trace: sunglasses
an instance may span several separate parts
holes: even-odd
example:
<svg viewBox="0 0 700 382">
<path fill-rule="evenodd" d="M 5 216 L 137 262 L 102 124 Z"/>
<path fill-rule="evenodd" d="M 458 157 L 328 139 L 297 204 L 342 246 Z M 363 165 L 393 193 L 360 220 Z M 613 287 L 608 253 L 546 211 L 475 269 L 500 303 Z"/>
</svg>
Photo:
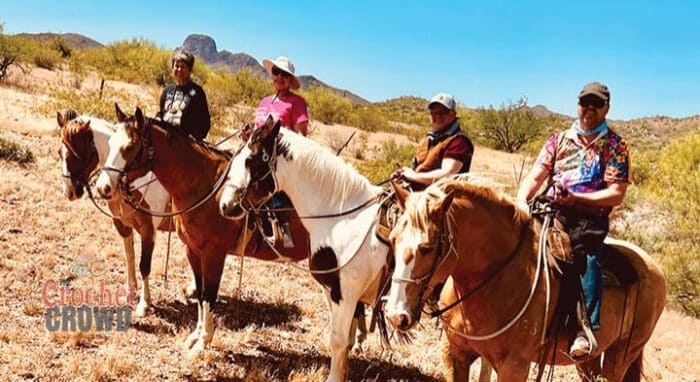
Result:
<svg viewBox="0 0 700 382">
<path fill-rule="evenodd" d="M 438 116 L 436 115 L 444 116 L 449 114 L 450 112 L 450 110 L 429 110 L 430 114 L 433 115 Z"/>
<path fill-rule="evenodd" d="M 584 98 L 579 100 L 579 105 L 580 105 L 584 108 L 588 108 L 589 106 L 593 106 L 594 108 L 599 109 L 605 106 L 607 102 L 599 98 L 595 97 L 590 97 L 592 98 Z"/>
<path fill-rule="evenodd" d="M 273 67 L 271 71 L 271 73 L 273 76 L 277 76 L 281 75 L 282 77 L 287 78 L 291 77 L 291 74 L 282 70 L 277 67 Z"/>
</svg>

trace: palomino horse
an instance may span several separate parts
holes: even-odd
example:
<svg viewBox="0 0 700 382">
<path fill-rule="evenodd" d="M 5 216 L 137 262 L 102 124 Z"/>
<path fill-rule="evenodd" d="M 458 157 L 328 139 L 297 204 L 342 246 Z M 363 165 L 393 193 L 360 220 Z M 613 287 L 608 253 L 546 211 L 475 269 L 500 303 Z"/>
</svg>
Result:
<svg viewBox="0 0 700 382">
<path fill-rule="evenodd" d="M 145 118 L 140 109 L 136 109 L 135 116 L 127 116 L 116 106 L 118 122 L 116 132 L 109 141 L 110 151 L 104 168 L 97 181 L 98 191 L 104 196 L 110 196 L 118 185 L 117 176 L 131 178 L 140 176 L 151 170 L 173 198 L 173 210 L 183 212 L 174 218 L 177 233 L 186 246 L 186 254 L 194 274 L 198 304 L 198 320 L 196 328 L 185 341 L 185 346 L 190 349 L 190 355 L 195 355 L 211 342 L 214 331 L 214 320 L 212 310 L 215 303 L 227 253 L 235 253 L 265 260 L 290 261 L 299 261 L 309 257 L 308 236 L 299 222 L 292 222 L 291 230 L 296 246 L 279 250 L 281 257 L 264 246 L 257 249 L 256 235 L 242 235 L 245 221 L 227 219 L 221 216 L 215 198 L 211 197 L 226 174 L 229 161 L 226 154 L 191 138 L 176 129 L 159 127 L 155 120 Z M 253 239 L 244 244 L 239 238 Z"/>
<path fill-rule="evenodd" d="M 323 287 L 331 315 L 331 332 L 330 339 L 331 365 L 328 380 L 339 381 L 347 379 L 347 357 L 352 341 L 353 314 L 359 301 L 374 304 L 388 258 L 388 247 L 377 239 L 374 233 L 377 222 L 376 218 L 383 189 L 372 185 L 351 166 L 314 141 L 285 129 L 280 130 L 280 124 L 269 117 L 265 125 L 254 132 L 246 146 L 232 159 L 231 170 L 220 200 L 221 213 L 227 216 L 240 219 L 249 208 L 258 209 L 274 192 L 284 191 L 293 203 L 310 238 L 311 250 L 310 268 L 313 276 Z"/>
<path fill-rule="evenodd" d="M 75 200 L 81 197 L 92 173 L 103 165 L 109 151 L 108 142 L 114 131 L 113 125 L 105 120 L 89 116 L 83 116 L 67 121 L 61 113 L 57 113 L 57 121 L 61 129 L 61 145 L 59 152 L 62 161 L 63 193 L 70 200 Z M 121 193 L 115 193 L 114 197 L 107 202 L 113 217 L 113 223 L 123 241 L 127 266 L 127 287 L 131 294 L 136 290 L 134 241 L 133 230 L 137 231 L 141 237 L 140 271 L 143 283 L 138 304 L 135 311 L 135 316 L 144 316 L 151 305 L 149 282 L 152 255 L 154 248 L 156 230 L 160 225 L 165 229 L 170 228 L 170 220 L 151 216 L 133 208 L 125 201 Z M 137 200 L 142 200 L 140 205 L 155 211 L 164 212 L 168 204 L 169 196 L 163 187 L 151 173 L 144 177 L 136 180 L 133 185 L 137 189 L 132 192 Z"/>
<path fill-rule="evenodd" d="M 582 380 L 592 380 L 601 374 L 608 381 L 639 381 L 641 372 L 643 347 L 649 339 L 665 305 L 666 291 L 665 279 L 659 266 L 642 250 L 628 243 L 617 242 L 613 245 L 638 274 L 638 280 L 629 285 L 605 287 L 601 318 L 601 328 L 596 334 L 599 349 L 591 355 L 575 360 L 568 357 L 568 349 L 573 333 L 563 332 L 561 337 L 544 335 L 554 316 L 554 309 L 545 309 L 549 301 L 556 301 L 560 291 L 559 279 L 549 279 L 538 257 L 538 237 L 529 214 L 490 189 L 453 180 L 442 180 L 422 192 L 410 195 L 399 194 L 399 202 L 405 205 L 405 210 L 390 236 L 395 255 L 395 269 L 386 309 L 393 327 L 406 331 L 418 322 L 427 291 L 450 276 L 441 294 L 441 304 L 445 309 L 454 304 L 442 317 L 447 333 L 443 360 L 450 380 L 465 380 L 465 367 L 480 355 L 491 362 L 498 375 L 498 381 L 526 381 L 531 361 L 544 361 L 556 365 L 576 364 Z M 601 356 L 604 352 L 604 363 L 601 371 Z M 547 289 L 552 297 L 547 300 Z"/>
</svg>

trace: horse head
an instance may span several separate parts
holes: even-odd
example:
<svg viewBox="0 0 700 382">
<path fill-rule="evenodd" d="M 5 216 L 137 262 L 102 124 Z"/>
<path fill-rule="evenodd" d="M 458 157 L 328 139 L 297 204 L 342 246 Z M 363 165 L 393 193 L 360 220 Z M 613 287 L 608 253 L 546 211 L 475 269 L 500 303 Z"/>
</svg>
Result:
<svg viewBox="0 0 700 382">
<path fill-rule="evenodd" d="M 280 129 L 280 122 L 270 115 L 263 126 L 254 131 L 245 147 L 235 156 L 231 160 L 229 175 L 224 185 L 224 189 L 219 200 L 220 211 L 223 216 L 231 218 L 241 218 L 249 208 L 257 209 L 271 197 L 278 190 L 277 173 L 278 140 Z"/>
<path fill-rule="evenodd" d="M 118 122 L 116 126 L 117 130 L 109 139 L 109 153 L 96 184 L 98 191 L 103 198 L 112 198 L 117 187 L 128 188 L 130 180 L 143 176 L 148 172 L 153 153 L 150 143 L 150 137 L 151 121 L 145 118 L 141 110 L 137 108 L 133 116 L 127 116 L 115 102 L 115 106 Z"/>
<path fill-rule="evenodd" d="M 445 193 L 434 186 L 422 192 L 407 194 L 397 192 L 400 204 L 404 207 L 404 211 L 390 234 L 390 238 L 395 257 L 395 268 L 388 300 L 385 308 L 390 321 L 395 328 L 402 331 L 409 330 L 419 321 L 423 304 L 430 295 L 429 291 L 447 278 L 449 271 L 445 263 L 449 253 L 449 233 L 447 228 L 448 212 L 454 198 L 454 192 Z"/>
<path fill-rule="evenodd" d="M 89 119 L 81 118 L 76 118 L 69 120 L 57 111 L 57 122 L 61 129 L 61 145 L 58 152 L 62 162 L 63 192 L 66 197 L 70 200 L 75 200 L 83 196 L 84 190 L 88 183 L 91 174 L 98 165 L 99 160 Z"/>
</svg>

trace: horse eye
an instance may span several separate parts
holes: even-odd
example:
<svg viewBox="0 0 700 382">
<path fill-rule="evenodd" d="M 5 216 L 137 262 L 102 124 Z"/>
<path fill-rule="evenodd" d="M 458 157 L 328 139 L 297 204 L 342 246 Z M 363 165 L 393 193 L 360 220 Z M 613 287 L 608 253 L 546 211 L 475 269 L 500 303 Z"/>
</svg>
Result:
<svg viewBox="0 0 700 382">
<path fill-rule="evenodd" d="M 420 255 L 425 256 L 431 253 L 433 248 L 432 247 L 432 246 L 419 245 L 418 250 Z"/>
</svg>

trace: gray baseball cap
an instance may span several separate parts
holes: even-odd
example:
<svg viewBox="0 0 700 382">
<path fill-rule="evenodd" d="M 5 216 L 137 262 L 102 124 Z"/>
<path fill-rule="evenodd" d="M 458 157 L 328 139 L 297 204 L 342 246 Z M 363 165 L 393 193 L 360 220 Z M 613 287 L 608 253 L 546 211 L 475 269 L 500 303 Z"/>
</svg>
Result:
<svg viewBox="0 0 700 382">
<path fill-rule="evenodd" d="M 428 105 L 428 109 L 432 104 L 438 103 L 444 106 L 448 109 L 452 110 L 456 110 L 456 106 L 457 106 L 456 102 L 454 98 L 451 94 L 445 93 L 439 93 L 432 97 Z"/>
<path fill-rule="evenodd" d="M 589 95 L 593 95 L 609 103 L 610 97 L 610 93 L 608 87 L 598 82 L 590 82 L 584 86 L 579 95 L 579 100 L 585 96 Z"/>
</svg>

